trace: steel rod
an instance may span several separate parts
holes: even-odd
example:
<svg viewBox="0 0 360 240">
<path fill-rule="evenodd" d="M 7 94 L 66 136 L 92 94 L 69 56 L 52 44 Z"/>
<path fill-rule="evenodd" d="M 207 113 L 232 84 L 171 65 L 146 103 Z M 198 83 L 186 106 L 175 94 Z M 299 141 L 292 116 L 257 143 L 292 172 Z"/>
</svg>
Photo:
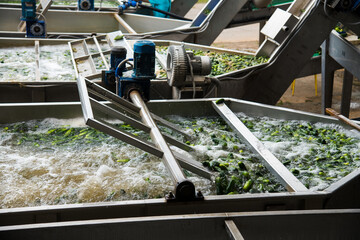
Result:
<svg viewBox="0 0 360 240">
<path fill-rule="evenodd" d="M 195 198 L 195 186 L 191 181 L 187 180 L 179 164 L 175 158 L 172 152 L 157 126 L 155 122 L 152 118 L 150 113 L 147 107 L 141 97 L 141 94 L 137 91 L 133 90 L 130 94 L 130 98 L 135 105 L 141 108 L 140 113 L 143 122 L 151 128 L 150 134 L 151 138 L 155 144 L 164 154 L 162 159 L 169 172 L 172 179 L 175 185 L 175 197 L 180 200 L 193 199 Z"/>
<path fill-rule="evenodd" d="M 121 98 L 115 94 L 102 87 L 97 84 L 85 79 L 87 87 L 99 93 L 104 97 L 101 98 L 105 99 L 106 98 L 114 102 L 118 103 L 127 108 L 133 111 L 138 113 L 140 110 L 140 108 L 136 106 L 132 103 Z"/>
<path fill-rule="evenodd" d="M 182 135 L 187 139 L 191 139 L 192 138 L 191 135 L 188 134 L 184 132 L 180 129 L 174 124 L 156 115 L 152 113 L 151 112 L 151 117 L 159 124 L 169 128 L 174 131 Z"/>
<path fill-rule="evenodd" d="M 35 42 L 35 71 L 36 81 L 40 81 L 41 80 L 40 67 L 40 43 L 37 39 Z"/>
<path fill-rule="evenodd" d="M 100 120 L 94 119 L 88 119 L 87 124 L 88 125 L 120 140 L 139 148 L 158 157 L 162 157 L 163 156 L 163 152 L 148 142 L 124 131 L 120 129 L 116 128 L 105 122 Z"/>
<path fill-rule="evenodd" d="M 122 113 L 117 111 L 110 107 L 90 97 L 90 101 L 93 107 L 100 110 L 105 113 L 130 125 L 135 128 L 139 129 L 147 133 L 150 133 L 150 128 L 142 123 L 133 118 L 129 117 Z M 193 150 L 191 146 L 188 145 L 178 141 L 170 136 L 164 135 L 165 140 L 170 144 L 175 146 L 186 151 L 189 151 Z"/>
<path fill-rule="evenodd" d="M 90 101 L 93 107 L 100 110 L 105 113 L 130 125 L 135 128 L 139 129 L 147 133 L 149 133 L 151 129 L 147 126 L 133 118 L 129 117 L 122 113 L 117 111 L 110 107 L 90 97 Z"/>
<path fill-rule="evenodd" d="M 240 138 L 245 141 L 245 142 L 254 152 L 258 154 L 260 158 L 271 172 L 275 175 L 288 191 L 295 192 L 303 192 L 308 190 L 282 163 L 267 149 L 265 147 L 252 133 L 224 103 L 217 104 L 216 101 L 213 101 L 213 107 L 219 114 L 229 125 L 234 131 L 238 133 Z"/>
<path fill-rule="evenodd" d="M 119 23 L 120 24 L 129 32 L 127 33 L 136 34 L 137 34 L 135 30 L 125 21 L 116 13 L 114 13 L 114 17 Z"/>
<path fill-rule="evenodd" d="M 173 152 L 173 153 L 175 157 L 178 161 L 180 166 L 183 168 L 192 172 L 199 175 L 200 176 L 209 179 L 210 181 L 213 175 L 213 174 L 204 167 L 201 163 L 191 159 L 187 158 L 181 154 L 176 152 Z"/>
</svg>

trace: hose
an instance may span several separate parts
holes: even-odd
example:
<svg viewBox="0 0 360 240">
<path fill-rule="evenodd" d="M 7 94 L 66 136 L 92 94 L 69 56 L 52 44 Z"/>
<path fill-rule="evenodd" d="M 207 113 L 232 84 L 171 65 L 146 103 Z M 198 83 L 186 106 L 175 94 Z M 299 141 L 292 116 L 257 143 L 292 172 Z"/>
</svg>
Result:
<svg viewBox="0 0 360 240">
<path fill-rule="evenodd" d="M 172 17 L 176 19 L 189 21 L 193 21 L 191 19 L 185 18 L 176 14 L 169 12 L 165 11 L 149 6 L 139 3 L 138 6 L 143 8 L 148 9 L 159 12 Z"/>
<path fill-rule="evenodd" d="M 133 65 L 128 61 L 132 61 L 134 59 L 129 58 L 128 59 L 124 59 L 124 60 L 120 62 L 116 68 L 115 72 L 116 82 L 116 94 L 119 95 L 119 91 L 118 93 L 119 87 L 119 81 L 116 79 L 119 79 L 119 73 L 118 75 L 119 68 L 123 66 L 124 64 L 129 63 L 132 67 Z"/>
</svg>

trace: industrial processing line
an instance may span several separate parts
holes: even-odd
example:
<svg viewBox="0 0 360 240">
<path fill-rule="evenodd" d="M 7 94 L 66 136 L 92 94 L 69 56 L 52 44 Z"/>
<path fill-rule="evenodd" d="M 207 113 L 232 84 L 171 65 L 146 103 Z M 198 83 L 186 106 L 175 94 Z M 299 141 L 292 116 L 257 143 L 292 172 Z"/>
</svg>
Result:
<svg viewBox="0 0 360 240">
<path fill-rule="evenodd" d="M 219 96 L 234 95 L 258 101 L 274 101 L 281 90 L 274 92 L 274 87 L 264 83 L 269 92 L 265 96 L 260 88 L 258 93 L 251 92 L 267 72 L 269 82 L 286 81 L 299 75 L 318 71 L 318 69 L 296 69 L 296 74 L 291 64 L 305 67 L 312 55 L 316 44 L 320 45 L 324 38 L 329 37 L 323 47 L 330 50 L 321 56 L 327 63 L 323 68 L 340 68 L 339 64 L 358 77 L 354 62 L 359 58 L 358 50 L 335 32 L 329 32 L 336 21 L 323 14 L 321 1 L 312 1 L 298 22 L 285 12 L 275 13 L 276 18 L 285 14 L 293 25 L 287 23 L 277 25 L 278 35 L 263 31 L 275 39 L 268 38 L 258 52 L 271 57 L 267 63 L 220 75 L 214 79 L 219 85 L 207 91 L 198 86 L 206 85 L 207 74 L 202 75 L 199 66 L 210 67 L 207 57 L 197 57 L 187 50 L 206 47 L 197 45 L 163 41 L 157 44 L 169 45 L 167 58 L 154 51 L 156 41 L 127 42 L 120 31 L 70 42 L 67 54 L 73 61 L 81 102 L 40 103 L 0 104 L 0 113 L 2 151 L 9 160 L 15 161 L 14 155 L 5 153 L 24 148 L 26 152 L 21 155 L 45 153 L 29 159 L 33 162 L 55 152 L 62 158 L 60 150 L 80 155 L 90 147 L 93 151 L 107 140 L 93 136 L 96 132 L 74 126 L 42 128 L 51 119 L 72 119 L 84 116 L 87 124 L 157 157 L 151 165 L 162 158 L 169 178 L 166 187 L 156 184 L 156 178 L 142 176 L 140 181 L 159 189 L 173 191 L 167 198 L 149 199 L 145 193 L 141 200 L 105 202 L 113 200 L 122 200 L 128 189 L 109 190 L 109 196 L 99 203 L 80 203 L 83 195 L 64 194 L 52 202 L 59 205 L 48 206 L 41 198 L 31 200 L 31 207 L 9 208 L 0 209 L 0 238 L 64 238 L 76 239 L 125 237 L 137 239 L 151 234 L 160 239 L 173 235 L 177 238 L 189 237 L 214 239 L 291 238 L 308 239 L 312 237 L 341 238 L 353 238 L 357 236 L 360 176 L 359 165 L 359 133 L 335 119 L 330 117 Z M 64 40 L 40 40 L 18 39 L 11 44 L 31 44 L 36 57 L 34 76 L 38 79 L 47 76 L 41 70 L 40 59 L 47 52 L 40 46 L 65 44 Z M 34 172 L 25 168 L 19 172 L 25 188 L 28 181 L 49 177 L 59 182 L 55 171 L 39 171 L 34 166 Z M 138 165 L 147 164 L 148 155 L 126 159 L 113 153 L 110 160 L 120 164 L 119 168 L 130 168 L 130 164 Z M 328 20 L 314 41 L 295 48 L 295 40 L 310 38 L 308 30 L 319 27 L 312 23 L 324 18 Z M 217 98 L 167 100 L 187 96 L 179 93 L 186 88 L 200 90 L 205 95 L 217 94 Z M 114 171 L 98 164 L 87 162 L 80 166 L 88 171 L 89 166 L 99 170 L 94 174 L 109 185 L 107 175 Z M 45 81 L 36 84 L 24 83 L 29 86 L 39 85 L 33 93 L 40 100 L 46 100 L 47 95 L 40 88 L 59 90 L 59 82 L 50 87 Z M 167 79 L 155 79 L 155 59 L 168 70 Z M 176 60 L 186 60 L 190 73 L 176 65 Z M 4 197 L 15 191 L 4 187 Z M 166 96 L 164 100 L 154 100 L 154 92 L 159 96 Z M 117 142 L 112 147 L 119 151 L 123 143 Z M 340 54 L 352 55 L 344 61 Z M 51 97 L 61 99 L 61 91 Z M 48 162 L 55 166 L 57 160 L 52 158 Z M 278 71 L 281 60 L 284 67 L 282 72 Z M 105 66 L 98 72 L 99 62 Z M 183 71 L 179 78 L 176 68 Z M 123 183 L 118 173 L 116 181 Z M 73 82 L 65 85 L 75 87 Z M 203 233 L 205 226 L 210 229 Z M 133 103 L 124 100 L 131 98 Z M 208 183 L 201 187 L 200 182 Z M 46 144 L 47 137 L 52 140 Z M 302 152 L 294 153 L 297 148 Z M 81 188 L 81 182 L 75 185 Z M 194 82 L 199 85 L 191 87 Z"/>
</svg>

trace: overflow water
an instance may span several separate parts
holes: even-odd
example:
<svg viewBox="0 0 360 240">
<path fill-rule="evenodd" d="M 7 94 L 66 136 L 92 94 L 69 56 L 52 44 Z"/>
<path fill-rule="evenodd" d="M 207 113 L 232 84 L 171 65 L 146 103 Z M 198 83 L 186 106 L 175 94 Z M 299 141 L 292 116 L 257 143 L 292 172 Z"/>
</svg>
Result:
<svg viewBox="0 0 360 240">
<path fill-rule="evenodd" d="M 0 140 L 0 181 L 3 185 L 0 189 L 0 208 L 6 208 L 58 204 L 138 199 L 144 199 L 162 197 L 174 188 L 171 180 L 161 160 L 138 149 L 93 129 L 86 127 L 83 123 L 83 118 L 69 120 L 47 119 L 40 121 L 31 121 L 5 125 L 1 125 Z M 210 181 L 195 176 L 188 173 L 190 179 L 198 188 L 206 194 L 210 193 L 209 187 Z M 136 130 L 131 130 L 128 125 L 120 125 L 121 128 L 129 130 L 134 134 L 138 134 Z"/>
<path fill-rule="evenodd" d="M 68 120 L 54 119 L 35 120 L 10 124 L 0 125 L 0 180 L 2 184 L 0 191 L 0 208 L 6 208 L 73 203 L 116 201 L 137 199 L 162 198 L 168 192 L 173 190 L 173 185 L 165 167 L 160 159 L 84 125 L 82 118 Z M 360 137 L 358 133 L 344 129 L 340 126 L 332 124 L 314 124 L 304 121 L 289 121 L 267 118 L 253 118 L 239 112 L 238 117 L 293 174 L 311 190 L 322 190 L 360 166 Z M 201 162 L 215 174 L 212 182 L 184 170 L 185 174 L 204 195 L 278 192 L 286 191 L 257 158 L 236 135 L 220 117 L 187 118 L 178 116 L 167 116 L 168 120 L 176 124 L 194 138 L 186 140 L 165 127 L 160 127 L 164 132 L 192 146 L 196 151 L 185 155 Z M 148 139 L 148 135 L 125 124 L 117 122 L 118 127 L 135 135 Z M 184 152 L 172 146 L 173 151 Z"/>
<path fill-rule="evenodd" d="M 7 208 L 44 205 L 89 202 L 112 201 L 164 197 L 165 193 L 173 190 L 173 184 L 165 168 L 160 159 L 146 153 L 98 131 L 87 127 L 83 123 L 83 118 L 69 120 L 49 119 L 0 125 L 0 179 L 2 186 L 0 193 L 0 208 Z M 187 157 L 193 157 L 211 168 L 217 176 L 214 182 L 197 176 L 187 171 L 183 171 L 186 175 L 204 195 L 215 194 L 265 192 L 284 191 L 284 189 L 245 146 L 236 137 L 220 119 L 214 118 L 192 119 L 172 116 L 168 118 L 179 125 L 195 138 L 190 142 L 185 142 L 194 146 L 197 152 Z M 123 124 L 118 124 L 119 127 L 143 138 L 148 138 L 143 133 Z M 173 133 L 170 129 L 161 128 L 166 132 L 181 141 L 181 137 Z"/>
</svg>

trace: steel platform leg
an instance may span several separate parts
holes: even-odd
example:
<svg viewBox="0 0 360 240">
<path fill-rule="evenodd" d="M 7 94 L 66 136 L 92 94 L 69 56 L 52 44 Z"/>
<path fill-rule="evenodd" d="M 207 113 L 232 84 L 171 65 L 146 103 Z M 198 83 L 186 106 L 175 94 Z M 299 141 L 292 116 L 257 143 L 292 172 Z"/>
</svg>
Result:
<svg viewBox="0 0 360 240">
<path fill-rule="evenodd" d="M 353 76 L 350 72 L 345 69 L 344 72 L 343 84 L 342 89 L 341 107 L 340 112 L 341 114 L 347 117 L 349 117 L 350 111 L 350 107 L 352 91 L 353 80 Z"/>
</svg>

